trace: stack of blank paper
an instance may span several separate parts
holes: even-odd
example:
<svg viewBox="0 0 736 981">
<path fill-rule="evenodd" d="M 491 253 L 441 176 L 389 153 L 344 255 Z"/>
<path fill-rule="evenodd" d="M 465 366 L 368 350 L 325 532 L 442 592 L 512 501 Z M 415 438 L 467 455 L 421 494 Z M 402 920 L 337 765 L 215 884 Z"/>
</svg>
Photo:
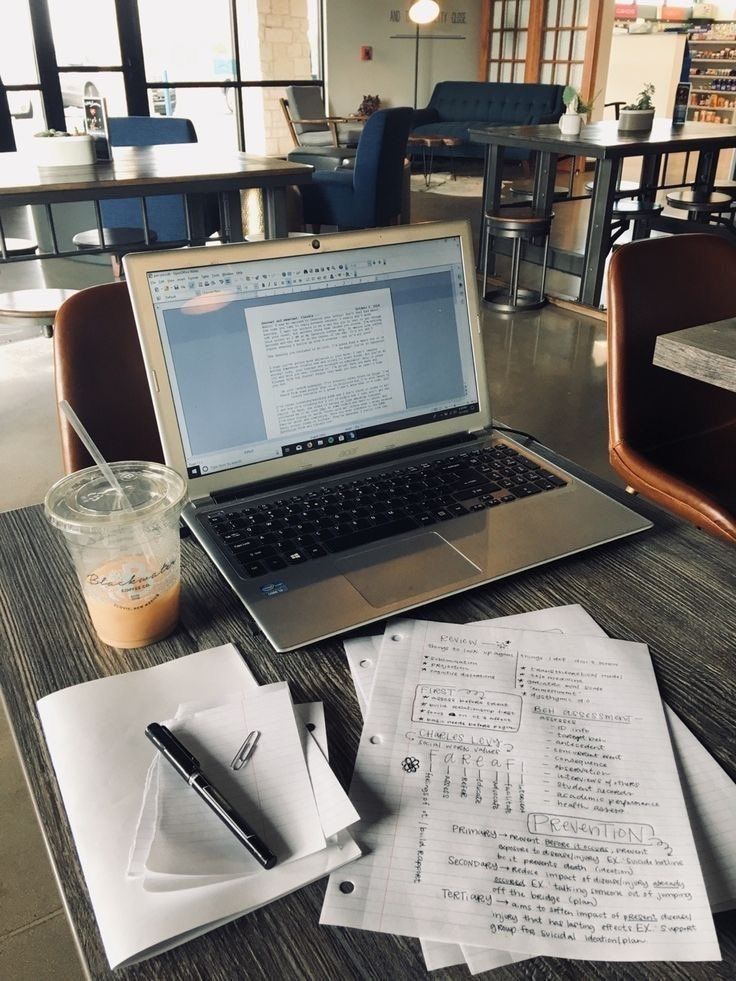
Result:
<svg viewBox="0 0 736 981">
<path fill-rule="evenodd" d="M 286 683 L 258 687 L 235 647 L 228 645 L 151 668 L 83 684 L 49 695 L 37 705 L 107 956 L 112 967 L 129 964 L 161 952 L 295 890 L 356 858 L 361 853 L 346 830 L 358 816 L 329 767 L 322 703 L 293 707 Z M 276 867 L 264 871 L 145 738 L 144 729 L 151 722 L 167 722 L 184 744 L 199 758 L 206 776 L 237 806 L 279 858 Z M 229 765 L 250 730 L 261 732 L 257 747 L 247 765 L 236 772 Z"/>
</svg>

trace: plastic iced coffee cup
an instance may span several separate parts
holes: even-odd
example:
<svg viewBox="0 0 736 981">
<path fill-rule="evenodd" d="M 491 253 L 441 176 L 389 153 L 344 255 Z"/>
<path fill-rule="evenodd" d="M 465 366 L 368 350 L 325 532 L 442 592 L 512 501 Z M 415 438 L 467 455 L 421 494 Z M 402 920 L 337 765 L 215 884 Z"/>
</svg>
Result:
<svg viewBox="0 0 736 981">
<path fill-rule="evenodd" d="M 96 466 L 65 476 L 50 488 L 44 502 L 46 514 L 52 525 L 61 531 L 71 554 L 92 622 L 101 641 L 116 648 L 136 648 L 155 642 L 170 634 L 178 622 L 180 594 L 180 557 L 179 518 L 186 494 L 185 481 L 173 470 L 158 463 L 128 461 L 109 464 L 124 492 L 123 498 Z"/>
</svg>

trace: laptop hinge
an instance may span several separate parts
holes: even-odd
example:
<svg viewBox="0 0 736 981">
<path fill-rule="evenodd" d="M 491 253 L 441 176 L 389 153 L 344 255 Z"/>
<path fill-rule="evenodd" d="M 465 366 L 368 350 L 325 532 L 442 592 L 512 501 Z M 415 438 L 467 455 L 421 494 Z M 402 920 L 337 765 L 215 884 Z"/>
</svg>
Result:
<svg viewBox="0 0 736 981">
<path fill-rule="evenodd" d="M 410 453 L 407 447 L 369 455 L 358 459 L 352 458 L 347 465 L 343 463 L 312 469 L 305 473 L 303 479 L 310 481 L 326 479 L 344 472 L 348 467 L 351 471 L 361 468 L 379 465 L 399 459 L 406 459 L 412 455 L 435 451 L 467 442 L 471 442 L 484 435 L 481 430 L 477 433 L 460 433 L 416 444 Z M 243 484 L 221 491 L 212 492 L 208 499 L 217 503 L 225 503 L 239 498 L 272 492 L 284 487 L 292 487 L 299 478 L 299 474 L 293 473 L 281 477 L 254 483 Z"/>
</svg>

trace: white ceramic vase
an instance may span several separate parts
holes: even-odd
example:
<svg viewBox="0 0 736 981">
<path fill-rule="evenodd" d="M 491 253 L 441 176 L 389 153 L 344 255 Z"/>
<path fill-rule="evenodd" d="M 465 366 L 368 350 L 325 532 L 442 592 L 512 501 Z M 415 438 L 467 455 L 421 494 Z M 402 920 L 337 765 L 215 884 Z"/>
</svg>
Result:
<svg viewBox="0 0 736 981">
<path fill-rule="evenodd" d="M 95 161 L 95 153 L 92 137 L 88 135 L 43 137 L 39 136 L 33 138 L 33 153 L 36 164 L 40 167 L 57 167 L 92 166 Z"/>
<path fill-rule="evenodd" d="M 559 126 L 562 135 L 576 136 L 580 134 L 583 118 L 579 113 L 574 113 L 566 112 L 560 117 Z"/>
</svg>

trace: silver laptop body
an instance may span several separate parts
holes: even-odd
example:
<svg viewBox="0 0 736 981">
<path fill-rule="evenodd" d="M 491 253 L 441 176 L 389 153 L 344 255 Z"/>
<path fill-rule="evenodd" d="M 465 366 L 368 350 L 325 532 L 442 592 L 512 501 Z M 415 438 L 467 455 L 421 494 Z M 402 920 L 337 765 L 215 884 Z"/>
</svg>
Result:
<svg viewBox="0 0 736 981">
<path fill-rule="evenodd" d="M 127 255 L 124 263 L 166 461 L 187 478 L 190 501 L 182 516 L 277 651 L 285 651 L 650 527 L 647 520 L 492 430 L 471 238 L 466 222 L 439 222 L 293 239 Z M 368 506 L 351 510 L 347 525 L 345 503 L 357 488 Z M 439 489 L 435 509 L 426 504 L 426 487 Z M 502 471 L 481 465 L 501 459 Z M 521 473 L 532 477 L 519 492 Z"/>
</svg>

